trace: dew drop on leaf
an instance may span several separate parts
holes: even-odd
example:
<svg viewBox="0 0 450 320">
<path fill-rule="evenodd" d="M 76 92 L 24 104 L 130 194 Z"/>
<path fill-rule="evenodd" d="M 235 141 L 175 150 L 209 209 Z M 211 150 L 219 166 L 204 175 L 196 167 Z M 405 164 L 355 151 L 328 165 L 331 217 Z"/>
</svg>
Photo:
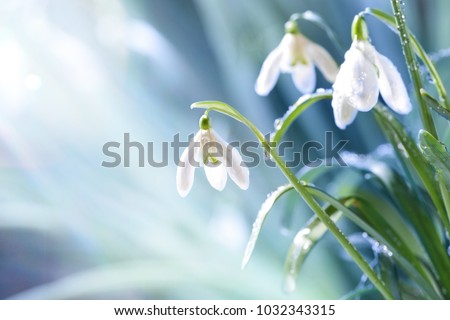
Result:
<svg viewBox="0 0 450 320">
<path fill-rule="evenodd" d="M 284 121 L 280 118 L 276 119 L 274 122 L 274 126 L 275 130 L 280 130 L 282 126 L 283 122 Z"/>
</svg>

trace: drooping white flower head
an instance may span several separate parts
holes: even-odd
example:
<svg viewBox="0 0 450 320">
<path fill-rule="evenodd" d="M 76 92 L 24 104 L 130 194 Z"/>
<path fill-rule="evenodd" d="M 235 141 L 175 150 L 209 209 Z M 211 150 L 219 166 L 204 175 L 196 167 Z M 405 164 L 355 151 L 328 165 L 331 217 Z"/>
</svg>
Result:
<svg viewBox="0 0 450 320">
<path fill-rule="evenodd" d="M 204 167 L 207 179 L 212 187 L 220 191 L 223 190 L 226 184 L 228 175 L 240 188 L 244 190 L 248 189 L 249 183 L 249 171 L 242 159 L 240 153 L 233 147 L 226 142 L 211 128 L 209 118 L 204 115 L 200 120 L 200 129 L 188 146 L 181 155 L 179 164 L 177 170 L 176 181 L 178 193 L 183 197 L 187 196 L 193 186 L 195 169 L 201 166 Z"/>
<path fill-rule="evenodd" d="M 368 41 L 367 31 L 364 19 L 360 16 L 356 16 L 353 25 L 354 40 L 350 48 L 345 55 L 345 61 L 341 66 L 335 82 L 333 86 L 333 93 L 332 104 L 334 115 L 336 125 L 341 129 L 345 129 L 347 125 L 351 124 L 354 120 L 358 111 L 366 112 L 371 110 L 377 102 L 380 93 L 386 103 L 391 109 L 400 114 L 408 114 L 412 109 L 411 103 L 404 83 L 397 69 L 390 60 L 378 52 Z"/>
<path fill-rule="evenodd" d="M 314 66 L 318 68 L 327 80 L 332 83 L 334 82 L 338 71 L 338 66 L 332 57 L 324 48 L 310 40 L 301 34 L 295 21 L 288 21 L 286 24 L 286 33 L 278 46 L 268 55 L 263 64 L 255 85 L 255 89 L 256 93 L 262 96 L 268 95 L 275 85 L 278 79 L 280 72 L 291 74 L 294 83 L 297 89 L 303 93 L 310 93 L 314 91 L 316 84 L 316 76 Z"/>
</svg>

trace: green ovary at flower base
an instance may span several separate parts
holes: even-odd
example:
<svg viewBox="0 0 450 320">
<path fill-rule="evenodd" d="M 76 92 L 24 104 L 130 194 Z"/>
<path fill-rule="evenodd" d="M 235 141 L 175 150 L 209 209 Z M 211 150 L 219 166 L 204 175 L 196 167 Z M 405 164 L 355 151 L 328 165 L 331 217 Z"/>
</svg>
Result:
<svg viewBox="0 0 450 320">
<path fill-rule="evenodd" d="M 340 69 L 333 87 L 333 94 L 332 105 L 336 124 L 340 129 L 344 129 L 354 121 L 358 111 L 366 112 L 371 110 L 377 102 L 380 93 L 386 103 L 391 109 L 400 114 L 408 114 L 412 109 L 411 103 L 406 88 L 398 71 L 391 61 L 386 57 L 380 54 L 369 42 L 364 19 L 361 15 L 357 15 L 353 23 L 353 42 L 351 47 L 345 55 L 345 60 Z"/>
<path fill-rule="evenodd" d="M 209 118 L 205 115 L 200 118 L 199 125 L 200 129 L 180 157 L 180 162 L 177 169 L 176 182 L 178 193 L 183 197 L 187 196 L 193 185 L 195 168 L 203 165 L 208 180 L 212 187 L 220 191 L 223 190 L 226 184 L 228 175 L 241 189 L 246 190 L 249 185 L 249 170 L 245 165 L 239 152 L 220 137 L 211 126 Z"/>
<path fill-rule="evenodd" d="M 324 48 L 310 40 L 301 34 L 295 21 L 290 20 L 285 25 L 286 32 L 279 45 L 268 55 L 263 64 L 255 85 L 255 90 L 259 95 L 264 96 L 268 95 L 275 85 L 278 79 L 280 72 L 291 74 L 294 83 L 297 89 L 303 93 L 311 93 L 315 89 L 316 83 L 316 76 L 314 66 L 318 68 L 324 76 L 330 82 L 334 82 L 338 71 L 338 66 L 332 57 Z"/>
</svg>

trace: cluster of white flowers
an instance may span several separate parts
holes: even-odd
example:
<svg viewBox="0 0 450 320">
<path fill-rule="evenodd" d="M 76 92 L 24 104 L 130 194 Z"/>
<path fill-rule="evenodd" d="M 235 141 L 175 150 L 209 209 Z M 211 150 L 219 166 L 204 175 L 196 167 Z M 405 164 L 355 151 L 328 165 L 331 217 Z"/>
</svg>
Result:
<svg viewBox="0 0 450 320">
<path fill-rule="evenodd" d="M 289 21 L 286 25 L 286 33 L 281 42 L 265 59 L 255 86 L 255 91 L 260 95 L 267 95 L 274 87 L 280 72 L 287 72 L 292 74 L 293 81 L 298 90 L 303 93 L 311 93 L 315 88 L 316 78 L 314 70 L 314 64 L 319 69 L 327 80 L 333 84 L 333 95 L 332 104 L 336 126 L 342 129 L 353 122 L 358 111 L 368 112 L 377 104 L 379 92 L 387 105 L 399 114 L 408 114 L 412 108 L 406 88 L 398 71 L 391 61 L 386 57 L 377 52 L 375 48 L 370 44 L 364 19 L 360 16 L 356 16 L 352 26 L 354 40 L 350 48 L 345 55 L 345 60 L 339 69 L 330 54 L 322 47 L 301 35 L 294 21 Z"/>
<path fill-rule="evenodd" d="M 398 71 L 392 62 L 386 57 L 378 52 L 369 42 L 367 28 L 363 17 L 358 15 L 354 20 L 352 28 L 353 43 L 345 55 L 345 59 L 340 68 L 331 56 L 324 48 L 310 40 L 301 34 L 295 21 L 287 21 L 286 26 L 286 33 L 278 46 L 268 55 L 263 64 L 255 85 L 255 91 L 262 96 L 268 95 L 275 85 L 281 73 L 290 73 L 295 86 L 302 93 L 312 93 L 316 86 L 316 76 L 314 68 L 318 68 L 326 80 L 332 83 L 333 93 L 331 105 L 333 109 L 335 122 L 340 129 L 344 129 L 354 121 L 358 111 L 366 112 L 371 110 L 376 104 L 380 93 L 388 106 L 397 113 L 406 114 L 410 112 L 412 108 L 406 88 Z M 203 164 L 209 184 L 218 190 L 223 190 L 227 180 L 227 174 L 241 188 L 245 190 L 249 185 L 249 172 L 238 151 L 227 144 L 211 127 L 208 116 L 203 116 L 200 121 L 200 129 L 189 146 L 182 154 L 177 172 L 177 188 L 180 195 L 184 197 L 188 194 L 193 185 L 195 168 Z"/>
</svg>

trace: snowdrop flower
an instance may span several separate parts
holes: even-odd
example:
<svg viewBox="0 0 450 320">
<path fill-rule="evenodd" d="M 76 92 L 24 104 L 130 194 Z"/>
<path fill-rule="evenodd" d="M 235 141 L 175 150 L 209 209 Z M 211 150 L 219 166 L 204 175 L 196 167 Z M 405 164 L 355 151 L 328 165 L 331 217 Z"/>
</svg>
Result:
<svg viewBox="0 0 450 320">
<path fill-rule="evenodd" d="M 333 93 L 332 104 L 334 115 L 336 125 L 341 129 L 345 129 L 347 125 L 353 122 L 358 111 L 366 112 L 371 110 L 377 102 L 380 93 L 385 102 L 391 109 L 400 114 L 406 114 L 410 112 L 412 108 L 406 88 L 397 69 L 389 59 L 379 53 L 368 41 L 368 32 L 364 19 L 360 16 L 356 16 L 352 26 L 353 42 L 350 49 L 345 53 L 345 61 L 341 66 L 335 82 L 333 86 Z"/>
<path fill-rule="evenodd" d="M 255 89 L 256 93 L 262 96 L 268 95 L 275 85 L 279 76 L 280 72 L 291 74 L 294 83 L 297 89 L 303 93 L 311 93 L 315 89 L 316 83 L 315 65 L 329 82 L 334 82 L 338 71 L 338 67 L 335 61 L 324 48 L 308 39 L 300 33 L 296 22 L 290 20 L 285 25 L 286 33 L 278 46 L 268 55 L 263 64 L 255 85 Z"/>
<path fill-rule="evenodd" d="M 180 162 L 177 169 L 176 181 L 178 193 L 184 198 L 190 191 L 194 181 L 194 170 L 201 165 L 204 167 L 207 179 L 212 187 L 220 191 L 224 189 L 227 181 L 227 174 L 241 189 L 246 190 L 249 185 L 249 170 L 245 165 L 239 152 L 222 139 L 211 127 L 209 119 L 206 115 L 201 117 L 199 125 L 200 129 L 180 157 Z"/>
</svg>

